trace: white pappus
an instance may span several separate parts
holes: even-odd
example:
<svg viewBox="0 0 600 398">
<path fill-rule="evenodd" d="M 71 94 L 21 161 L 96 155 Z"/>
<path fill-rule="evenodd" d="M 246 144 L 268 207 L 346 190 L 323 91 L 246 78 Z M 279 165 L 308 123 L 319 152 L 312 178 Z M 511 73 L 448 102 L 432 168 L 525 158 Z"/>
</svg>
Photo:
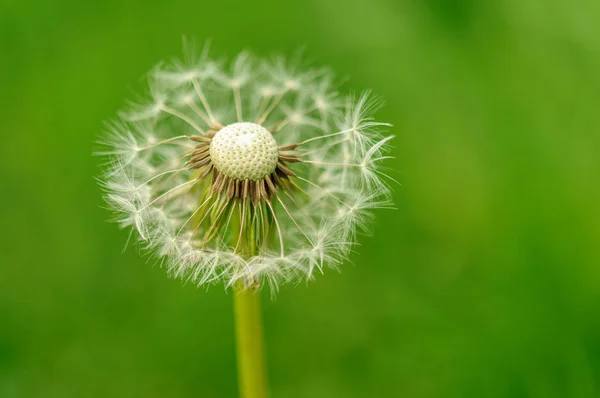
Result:
<svg viewBox="0 0 600 398">
<path fill-rule="evenodd" d="M 345 260 L 356 239 L 356 230 L 365 230 L 371 222 L 370 210 L 390 206 L 390 178 L 381 171 L 392 136 L 384 136 L 383 131 L 389 124 L 375 121 L 372 116 L 382 103 L 368 92 L 356 97 L 339 95 L 329 69 L 312 67 L 280 57 L 262 60 L 245 51 L 231 62 L 210 58 L 207 47 L 197 56 L 188 50 L 185 60 L 159 65 L 149 73 L 149 99 L 131 104 L 109 128 L 98 153 L 106 158 L 99 181 L 105 192 L 105 198 L 121 226 L 134 228 L 146 248 L 163 261 L 170 274 L 200 284 L 222 282 L 227 286 L 257 287 L 266 283 L 275 289 L 282 283 L 309 279 L 326 267 L 336 267 Z"/>
</svg>

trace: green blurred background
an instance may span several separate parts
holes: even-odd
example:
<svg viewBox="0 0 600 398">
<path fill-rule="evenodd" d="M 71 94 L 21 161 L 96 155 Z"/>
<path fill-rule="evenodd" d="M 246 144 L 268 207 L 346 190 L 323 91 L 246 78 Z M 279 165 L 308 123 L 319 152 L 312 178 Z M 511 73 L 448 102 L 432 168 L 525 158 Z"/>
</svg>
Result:
<svg viewBox="0 0 600 398">
<path fill-rule="evenodd" d="M 104 120 L 111 119 L 133 93 L 143 89 L 143 74 L 158 61 L 181 55 L 181 37 L 185 34 L 201 42 L 211 37 L 218 52 L 232 55 L 246 47 L 266 56 L 273 51 L 291 52 L 303 45 L 309 57 L 350 77 L 344 90 L 372 89 L 388 101 L 378 118 L 395 124 L 394 175 L 402 184 L 394 191 L 398 211 L 379 211 L 373 236 L 363 238 L 352 263 L 298 287 L 285 286 L 273 301 L 263 292 L 270 379 L 274 397 L 599 397 L 600 389 L 600 1 L 510 0 L 492 1 L 408 0 L 260 2 L 200 1 L 105 1 L 101 2 L 4 0 L 0 6 L 0 220 L 0 397 L 234 397 L 237 393 L 231 294 L 218 286 L 206 290 L 171 279 L 133 248 L 121 252 L 128 234 L 109 222 L 96 181 L 99 159 L 90 156 Z"/>
</svg>

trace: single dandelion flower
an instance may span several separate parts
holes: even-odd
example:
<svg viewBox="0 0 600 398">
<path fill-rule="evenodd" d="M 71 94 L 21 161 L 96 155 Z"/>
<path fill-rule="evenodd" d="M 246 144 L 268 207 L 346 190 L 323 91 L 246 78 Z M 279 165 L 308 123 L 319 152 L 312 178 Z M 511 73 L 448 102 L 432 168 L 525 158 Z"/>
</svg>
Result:
<svg viewBox="0 0 600 398">
<path fill-rule="evenodd" d="M 343 262 L 354 242 L 357 230 L 367 228 L 370 210 L 388 206 L 389 190 L 381 165 L 392 136 L 383 137 L 380 129 L 390 125 L 373 120 L 373 114 L 382 103 L 367 92 L 357 98 L 340 96 L 336 91 L 330 71 L 320 68 L 307 68 L 298 62 L 289 63 L 280 57 L 269 60 L 258 60 L 245 51 L 228 65 L 223 61 L 210 59 L 206 49 L 198 56 L 155 68 L 149 75 L 150 97 L 121 113 L 120 122 L 111 124 L 101 154 L 108 157 L 104 174 L 101 178 L 108 204 L 115 210 L 122 226 L 135 228 L 145 247 L 161 258 L 171 274 L 199 284 L 221 282 L 229 286 L 239 281 L 246 287 L 267 283 L 275 288 L 285 282 L 312 278 L 316 272 Z"/>
<path fill-rule="evenodd" d="M 368 228 L 371 210 L 389 206 L 389 179 L 382 169 L 392 136 L 383 136 L 382 132 L 389 124 L 375 121 L 372 116 L 382 103 L 368 92 L 357 97 L 339 95 L 330 70 L 312 67 L 280 57 L 263 61 L 244 51 L 231 62 L 210 58 L 206 47 L 198 56 L 188 51 L 186 59 L 158 66 L 149 73 L 149 95 L 120 114 L 120 121 L 111 124 L 100 154 L 107 159 L 101 181 L 107 202 L 117 215 L 116 220 L 124 227 L 132 227 L 145 247 L 159 258 L 172 275 L 199 285 L 220 282 L 242 291 L 268 284 L 275 290 L 280 284 L 311 279 L 327 267 L 336 267 L 346 259 L 359 231 Z M 255 351 L 250 357 L 262 355 Z"/>
</svg>

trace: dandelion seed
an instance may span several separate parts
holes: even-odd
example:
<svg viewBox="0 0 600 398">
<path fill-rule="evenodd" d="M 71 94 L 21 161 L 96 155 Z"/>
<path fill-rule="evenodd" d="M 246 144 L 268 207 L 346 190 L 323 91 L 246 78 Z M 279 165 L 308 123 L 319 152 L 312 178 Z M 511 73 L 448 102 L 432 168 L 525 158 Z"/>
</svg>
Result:
<svg viewBox="0 0 600 398">
<path fill-rule="evenodd" d="M 275 289 L 282 283 L 311 279 L 327 267 L 337 267 L 347 257 L 358 231 L 369 228 L 370 210 L 389 206 L 389 178 L 381 170 L 392 136 L 383 137 L 382 130 L 390 124 L 375 121 L 372 115 L 382 103 L 368 92 L 355 99 L 338 95 L 330 72 L 321 68 L 311 68 L 278 57 L 271 61 L 256 60 L 248 51 L 235 58 L 230 66 L 210 58 L 206 50 L 199 56 L 157 67 L 149 74 L 150 99 L 135 104 L 120 114 L 122 120 L 109 126 L 109 133 L 99 154 L 108 158 L 100 182 L 106 193 L 106 201 L 117 214 L 116 220 L 124 227 L 134 227 L 147 249 L 161 259 L 171 274 L 198 284 L 222 282 L 228 287 L 238 282 L 249 288 L 266 283 Z"/>
</svg>

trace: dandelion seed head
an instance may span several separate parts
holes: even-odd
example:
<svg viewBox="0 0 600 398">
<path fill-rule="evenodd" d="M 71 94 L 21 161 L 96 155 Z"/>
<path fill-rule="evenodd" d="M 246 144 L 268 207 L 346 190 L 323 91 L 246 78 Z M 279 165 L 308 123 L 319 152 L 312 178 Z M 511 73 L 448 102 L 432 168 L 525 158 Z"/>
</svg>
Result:
<svg viewBox="0 0 600 398">
<path fill-rule="evenodd" d="M 392 136 L 384 136 L 383 131 L 389 124 L 376 121 L 373 115 L 382 102 L 368 92 L 356 97 L 338 94 L 332 73 L 325 69 L 311 67 L 296 59 L 277 57 L 267 60 L 258 59 L 248 52 L 241 53 L 229 63 L 211 58 L 205 49 L 198 58 L 191 51 L 183 60 L 156 66 L 149 75 L 149 98 L 136 101 L 120 114 L 120 120 L 109 125 L 99 155 L 104 157 L 104 170 L 99 181 L 105 192 L 105 198 L 120 226 L 135 229 L 144 248 L 155 255 L 172 276 L 200 285 L 222 282 L 225 286 L 240 285 L 250 288 L 265 285 L 275 290 L 283 283 L 312 279 L 327 268 L 336 268 L 347 259 L 358 233 L 372 227 L 372 210 L 389 207 L 390 179 L 383 168 Z"/>
<path fill-rule="evenodd" d="M 275 171 L 279 156 L 277 144 L 271 133 L 263 127 L 254 123 L 243 122 L 231 124 L 218 131 L 213 138 L 210 145 L 210 157 L 215 168 L 228 177 L 237 180 L 249 180 L 254 181 L 262 179 Z"/>
</svg>

